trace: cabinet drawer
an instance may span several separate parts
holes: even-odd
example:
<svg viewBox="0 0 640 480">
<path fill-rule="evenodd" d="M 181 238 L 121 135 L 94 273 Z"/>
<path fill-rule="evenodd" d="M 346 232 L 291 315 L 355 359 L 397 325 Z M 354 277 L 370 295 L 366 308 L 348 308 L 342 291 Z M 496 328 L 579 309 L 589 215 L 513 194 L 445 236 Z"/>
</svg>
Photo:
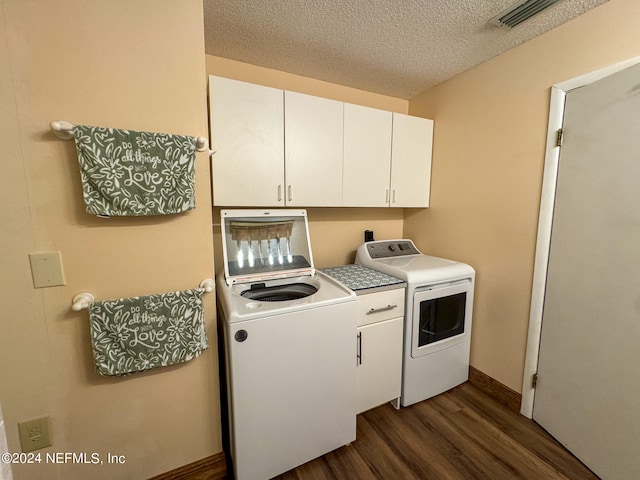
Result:
<svg viewBox="0 0 640 480">
<path fill-rule="evenodd" d="M 358 301 L 358 326 L 362 326 L 397 317 L 403 316 L 404 310 L 405 288 L 397 288 L 399 289 L 388 290 L 380 292 L 362 295 L 357 297 Z"/>
</svg>

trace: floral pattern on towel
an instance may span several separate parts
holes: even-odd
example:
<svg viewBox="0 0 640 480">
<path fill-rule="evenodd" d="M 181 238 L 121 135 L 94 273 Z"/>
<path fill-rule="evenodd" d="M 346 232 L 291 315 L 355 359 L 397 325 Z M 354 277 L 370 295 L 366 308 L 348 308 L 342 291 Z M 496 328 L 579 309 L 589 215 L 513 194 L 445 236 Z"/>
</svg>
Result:
<svg viewBox="0 0 640 480">
<path fill-rule="evenodd" d="M 198 356 L 209 347 L 204 327 L 203 288 L 194 289 L 155 295 L 94 302 L 90 308 L 91 339 L 96 370 L 102 375 L 124 375 L 157 367 L 185 362 Z"/>
<path fill-rule="evenodd" d="M 73 128 L 83 188 L 83 194 L 87 213 L 103 216 L 139 216 L 173 214 L 182 212 L 195 208 L 195 197 L 194 193 L 196 137 L 77 125 Z"/>
</svg>

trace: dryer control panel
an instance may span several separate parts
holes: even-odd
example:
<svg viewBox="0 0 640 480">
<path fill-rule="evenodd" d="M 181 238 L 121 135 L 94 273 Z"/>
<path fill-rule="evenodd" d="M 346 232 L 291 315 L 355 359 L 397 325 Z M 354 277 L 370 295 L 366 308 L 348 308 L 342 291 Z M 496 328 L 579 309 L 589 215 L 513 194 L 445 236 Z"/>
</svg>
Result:
<svg viewBox="0 0 640 480">
<path fill-rule="evenodd" d="M 421 254 L 421 253 L 415 246 L 411 240 L 405 239 L 401 240 L 389 240 L 369 242 L 365 243 L 368 256 L 372 259 L 377 259 L 403 256 Z"/>
</svg>

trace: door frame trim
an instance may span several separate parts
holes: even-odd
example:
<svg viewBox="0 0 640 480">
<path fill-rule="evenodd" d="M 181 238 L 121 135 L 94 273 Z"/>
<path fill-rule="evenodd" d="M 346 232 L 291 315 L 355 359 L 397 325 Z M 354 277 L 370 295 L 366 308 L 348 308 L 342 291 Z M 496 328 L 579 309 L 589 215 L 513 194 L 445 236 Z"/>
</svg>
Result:
<svg viewBox="0 0 640 480">
<path fill-rule="evenodd" d="M 640 56 L 555 84 L 551 88 L 550 106 L 544 167 L 536 245 L 527 344 L 523 376 L 522 397 L 520 413 L 527 418 L 533 418 L 535 389 L 532 385 L 532 378 L 537 371 L 545 294 L 555 199 L 560 148 L 556 145 L 558 129 L 562 128 L 566 96 L 570 91 L 592 83 L 639 63 Z"/>
</svg>

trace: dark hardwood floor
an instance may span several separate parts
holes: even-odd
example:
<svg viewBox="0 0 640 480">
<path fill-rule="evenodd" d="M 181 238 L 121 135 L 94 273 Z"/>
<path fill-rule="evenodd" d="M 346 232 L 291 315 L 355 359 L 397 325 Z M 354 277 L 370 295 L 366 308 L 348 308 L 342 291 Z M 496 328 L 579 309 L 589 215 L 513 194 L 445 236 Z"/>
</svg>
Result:
<svg viewBox="0 0 640 480">
<path fill-rule="evenodd" d="M 446 393 L 401 410 L 385 405 L 359 415 L 357 422 L 357 440 L 350 445 L 337 450 L 277 477 L 281 480 L 364 479 L 474 480 L 557 479 L 589 480 L 598 478 L 534 422 L 504 407 L 470 384 L 466 383 Z"/>
<path fill-rule="evenodd" d="M 379 479 L 388 480 L 405 479 L 428 480 L 537 480 L 553 479 L 598 480 L 595 475 L 535 423 L 501 405 L 470 383 L 466 383 L 448 392 L 401 410 L 396 410 L 390 405 L 385 405 L 359 415 L 357 421 L 357 441 L 275 478 L 282 480 L 359 480 Z M 205 480 L 222 478 L 212 472 L 202 472 L 193 475 L 181 476 L 181 480 Z"/>
</svg>

